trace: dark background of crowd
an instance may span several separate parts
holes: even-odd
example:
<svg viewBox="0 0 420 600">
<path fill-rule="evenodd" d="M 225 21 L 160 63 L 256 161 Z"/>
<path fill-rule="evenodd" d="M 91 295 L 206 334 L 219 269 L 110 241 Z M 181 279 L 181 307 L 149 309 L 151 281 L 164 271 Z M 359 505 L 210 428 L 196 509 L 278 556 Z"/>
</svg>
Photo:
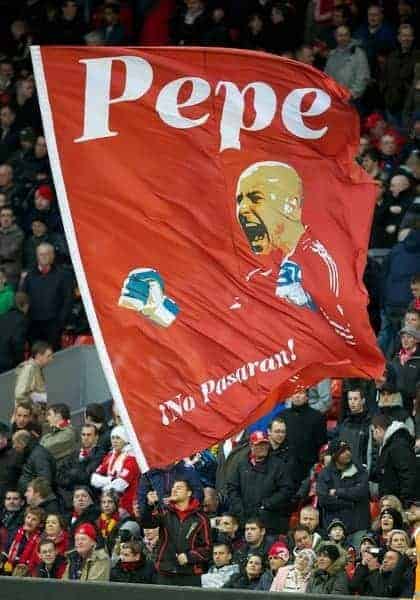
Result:
<svg viewBox="0 0 420 600">
<path fill-rule="evenodd" d="M 3 574 L 123 581 L 333 593 L 354 593 L 387 597 L 412 596 L 415 559 L 414 533 L 420 522 L 418 468 L 420 439 L 420 59 L 418 7 L 414 0 L 371 2 L 348 0 L 223 0 L 41 1 L 0 0 L 0 373 L 18 367 L 12 423 L 0 425 L 0 544 Z M 116 413 L 106 415 L 102 406 L 88 407 L 82 431 L 73 430 L 67 405 L 45 407 L 46 393 L 43 371 L 55 350 L 91 339 L 89 327 L 76 284 L 54 190 L 29 55 L 30 44 L 81 45 L 188 45 L 233 47 L 277 54 L 323 70 L 350 90 L 350 100 L 361 117 L 361 137 L 357 161 L 376 180 L 378 188 L 365 281 L 369 294 L 369 316 L 388 363 L 380 381 L 324 381 L 304 394 L 296 394 L 282 414 L 257 424 L 241 437 L 168 467 L 141 476 Z M 110 444 L 110 423 L 114 428 Z"/>
</svg>

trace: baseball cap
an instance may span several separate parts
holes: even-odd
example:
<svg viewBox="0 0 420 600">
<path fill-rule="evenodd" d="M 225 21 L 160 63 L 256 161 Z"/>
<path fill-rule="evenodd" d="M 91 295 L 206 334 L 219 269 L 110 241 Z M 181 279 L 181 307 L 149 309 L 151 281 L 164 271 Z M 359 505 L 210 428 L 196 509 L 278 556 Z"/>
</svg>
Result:
<svg viewBox="0 0 420 600">
<path fill-rule="evenodd" d="M 414 328 L 414 327 L 407 326 L 403 328 L 399 332 L 401 336 L 401 334 L 405 334 L 409 335 L 413 337 L 418 341 L 420 341 L 420 330 Z"/>
</svg>

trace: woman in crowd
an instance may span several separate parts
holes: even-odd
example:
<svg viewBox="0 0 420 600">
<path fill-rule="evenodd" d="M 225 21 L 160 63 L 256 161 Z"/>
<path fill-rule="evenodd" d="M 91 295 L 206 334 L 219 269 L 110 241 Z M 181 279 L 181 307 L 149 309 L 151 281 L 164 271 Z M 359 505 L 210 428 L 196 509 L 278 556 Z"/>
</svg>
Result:
<svg viewBox="0 0 420 600">
<path fill-rule="evenodd" d="M 248 556 L 244 571 L 245 572 L 234 574 L 227 583 L 223 586 L 224 588 L 239 589 L 245 589 L 256 590 L 262 576 L 264 568 L 262 557 L 258 554 L 252 554 L 251 552 Z"/>
<path fill-rule="evenodd" d="M 139 542 L 135 541 L 130 541 L 122 544 L 120 551 L 120 557 L 117 563 L 111 570 L 110 580 L 115 582 L 126 583 L 133 583 L 148 584 L 153 582 L 154 572 L 153 563 L 147 560 L 144 556 Z"/>
<path fill-rule="evenodd" d="M 118 528 L 119 518 L 118 506 L 119 502 L 118 495 L 113 490 L 110 490 L 102 492 L 100 503 L 101 503 L 101 513 L 98 522 L 98 529 L 110 553 L 112 552 L 112 548 L 115 542 L 116 534 Z"/>
<path fill-rule="evenodd" d="M 66 526 L 66 522 L 63 516 L 59 514 L 52 513 L 47 516 L 45 523 L 45 529 L 42 537 L 42 541 L 51 541 L 55 544 L 55 549 L 58 555 L 64 556 L 69 549 L 70 545 L 70 536 Z"/>
<path fill-rule="evenodd" d="M 338 547 L 334 544 L 330 543 L 325 543 L 320 546 L 317 555 L 316 568 L 309 580 L 306 590 L 307 593 L 316 594 L 332 594 L 336 595 L 349 593 L 348 587 L 347 576 L 344 570 Z"/>
<path fill-rule="evenodd" d="M 288 563 L 290 555 L 288 550 L 285 544 L 277 540 L 269 549 L 268 554 L 269 569 L 265 571 L 261 578 L 257 587 L 256 590 L 266 591 L 270 590 L 273 580 L 280 568 L 282 568 Z"/>
<path fill-rule="evenodd" d="M 310 549 L 300 549 L 296 554 L 294 564 L 282 567 L 278 571 L 273 581 L 270 591 L 281 592 L 287 592 L 304 593 L 306 590 L 314 563 L 316 558 L 314 551 Z"/>
<path fill-rule="evenodd" d="M 381 511 L 378 523 L 377 533 L 379 540 L 380 545 L 384 547 L 388 545 L 388 537 L 393 529 L 397 529 L 401 530 L 403 527 L 403 520 L 401 514 L 396 509 L 390 508 L 386 508 Z"/>
<path fill-rule="evenodd" d="M 388 545 L 389 549 L 396 550 L 401 554 L 405 554 L 410 547 L 410 542 L 407 533 L 403 530 L 398 529 L 394 529 L 389 533 L 388 538 Z"/>
</svg>

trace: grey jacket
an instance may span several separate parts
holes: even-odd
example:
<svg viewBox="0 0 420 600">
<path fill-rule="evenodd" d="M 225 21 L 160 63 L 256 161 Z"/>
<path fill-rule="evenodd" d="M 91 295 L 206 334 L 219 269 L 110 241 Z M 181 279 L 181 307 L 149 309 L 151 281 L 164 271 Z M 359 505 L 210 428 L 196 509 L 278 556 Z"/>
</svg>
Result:
<svg viewBox="0 0 420 600">
<path fill-rule="evenodd" d="M 352 40 L 346 48 L 337 48 L 330 53 L 325 68 L 325 72 L 332 77 L 339 83 L 349 89 L 354 99 L 362 96 L 370 79 L 370 70 L 366 55 L 363 49 L 359 47 L 356 41 Z"/>
</svg>

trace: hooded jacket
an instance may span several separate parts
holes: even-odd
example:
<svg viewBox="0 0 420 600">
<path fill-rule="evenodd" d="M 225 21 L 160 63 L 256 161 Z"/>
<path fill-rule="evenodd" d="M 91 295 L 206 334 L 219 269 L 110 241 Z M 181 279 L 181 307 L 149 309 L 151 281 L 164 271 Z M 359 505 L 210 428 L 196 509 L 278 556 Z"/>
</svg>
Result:
<svg viewBox="0 0 420 600">
<path fill-rule="evenodd" d="M 155 567 L 158 573 L 177 575 L 202 575 L 210 559 L 212 545 L 210 524 L 207 517 L 199 508 L 199 502 L 195 499 L 191 499 L 188 508 L 181 512 L 174 503 L 170 503 L 166 509 L 162 509 L 157 506 L 152 508 L 148 503 L 144 510 L 142 524 L 144 528 L 160 527 L 159 549 Z M 188 563 L 184 565 L 178 564 L 177 554 L 187 554 Z"/>
<path fill-rule="evenodd" d="M 325 571 L 318 569 L 315 570 L 310 578 L 305 593 L 318 594 L 347 595 L 349 592 L 347 576 L 342 565 L 340 558 L 331 564 L 329 568 Z"/>
<path fill-rule="evenodd" d="M 398 421 L 394 421 L 386 430 L 383 441 L 379 450 L 376 477 L 379 488 L 379 496 L 390 495 L 396 495 L 404 504 L 408 500 L 416 497 L 416 461 L 414 447 L 414 440 L 408 431 L 407 427 L 402 423 Z"/>
<path fill-rule="evenodd" d="M 398 421 L 405 424 L 411 436 L 414 436 L 414 423 L 413 419 L 408 412 L 403 406 L 403 399 L 401 393 L 397 392 L 392 394 L 385 404 L 382 396 L 379 397 L 378 406 L 380 409 L 380 413 L 389 416 L 394 421 Z"/>
</svg>

